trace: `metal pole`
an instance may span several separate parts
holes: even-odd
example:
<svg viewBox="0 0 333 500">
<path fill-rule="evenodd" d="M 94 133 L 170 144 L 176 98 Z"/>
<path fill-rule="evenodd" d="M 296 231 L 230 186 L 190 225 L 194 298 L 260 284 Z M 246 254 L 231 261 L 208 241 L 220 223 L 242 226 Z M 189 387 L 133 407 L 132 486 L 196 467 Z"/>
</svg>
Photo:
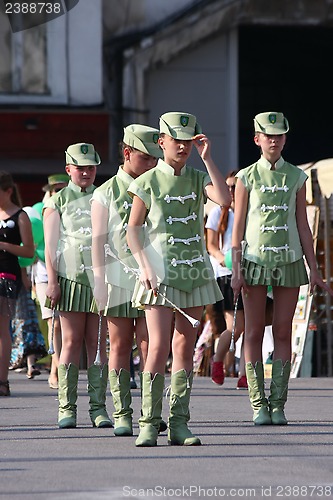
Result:
<svg viewBox="0 0 333 500">
<path fill-rule="evenodd" d="M 331 282 L 331 273 L 330 250 L 330 221 L 329 204 L 329 200 L 325 197 L 323 197 L 324 207 L 324 232 L 325 236 L 324 240 L 325 256 L 325 273 L 326 281 L 330 286 Z M 327 328 L 327 374 L 330 378 L 333 374 L 332 367 L 332 324 L 331 301 L 331 295 L 326 292 L 325 297 L 326 312 Z"/>
</svg>

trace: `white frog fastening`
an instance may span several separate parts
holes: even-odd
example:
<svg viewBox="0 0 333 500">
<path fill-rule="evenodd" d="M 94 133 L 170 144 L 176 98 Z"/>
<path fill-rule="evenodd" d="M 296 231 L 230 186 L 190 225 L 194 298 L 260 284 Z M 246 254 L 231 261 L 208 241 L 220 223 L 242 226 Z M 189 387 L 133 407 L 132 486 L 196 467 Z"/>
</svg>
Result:
<svg viewBox="0 0 333 500">
<path fill-rule="evenodd" d="M 89 246 L 85 246 L 81 244 L 79 246 L 79 252 L 83 253 L 81 252 L 86 251 L 91 251 L 91 247 L 92 249 L 91 245 Z"/>
<path fill-rule="evenodd" d="M 280 246 L 279 247 L 275 246 L 267 246 L 261 245 L 260 247 L 260 251 L 263 252 L 268 251 L 272 251 L 276 253 L 277 253 L 280 251 L 287 251 L 289 250 L 289 246 L 287 243 L 286 245 Z"/>
<path fill-rule="evenodd" d="M 186 217 L 181 218 L 173 217 L 169 216 L 166 220 L 167 223 L 171 225 L 174 223 L 172 222 L 181 222 L 185 224 L 188 224 L 188 221 L 191 220 L 195 221 L 197 218 L 197 214 L 193 212 L 192 214 Z"/>
<path fill-rule="evenodd" d="M 92 271 L 93 270 L 93 266 L 86 266 L 83 264 L 81 264 L 79 268 L 81 272 L 85 272 L 84 271 L 88 270 Z"/>
<path fill-rule="evenodd" d="M 264 204 L 261 205 L 260 210 L 264 212 L 268 211 L 272 211 L 275 212 L 279 210 L 282 210 L 287 211 L 288 209 L 288 205 L 284 203 L 283 205 L 273 205 L 271 206 Z"/>
<path fill-rule="evenodd" d="M 126 232 L 128 228 L 128 224 L 129 223 L 125 222 L 122 227 L 124 230 Z M 148 225 L 146 224 L 148 223 L 144 222 L 141 227 L 144 228 Z"/>
<path fill-rule="evenodd" d="M 137 276 L 138 278 L 140 275 L 140 270 L 139 268 L 135 268 L 129 267 L 125 265 L 123 265 L 123 271 L 127 274 L 129 273 L 133 275 L 133 274 Z"/>
<path fill-rule="evenodd" d="M 91 227 L 82 227 L 82 225 L 79 229 L 79 232 L 82 234 L 86 234 L 90 235 L 92 234 L 92 230 Z"/>
<path fill-rule="evenodd" d="M 183 243 L 186 245 L 190 245 L 192 241 L 193 242 L 198 242 L 202 239 L 201 238 L 197 233 L 196 236 L 187 238 L 176 238 L 172 236 L 168 239 L 168 244 L 169 242 L 172 246 L 173 245 L 178 242 Z"/>
<path fill-rule="evenodd" d="M 199 257 L 192 259 L 178 260 L 174 258 L 171 260 L 171 264 L 173 267 L 177 267 L 177 265 L 181 264 L 185 264 L 191 267 L 193 267 L 193 264 L 197 262 L 204 262 L 204 258 L 201 254 Z"/>
<path fill-rule="evenodd" d="M 89 210 L 85 210 L 84 208 L 84 210 L 80 208 L 76 208 L 78 209 L 74 212 L 78 215 L 82 215 L 84 214 L 89 216 L 91 215 L 91 211 Z"/>
<path fill-rule="evenodd" d="M 168 194 L 164 197 L 164 201 L 165 199 L 166 203 L 170 203 L 172 201 L 178 201 L 183 204 L 184 204 L 185 200 L 190 199 L 191 199 L 195 200 L 197 196 L 195 192 L 193 192 L 189 195 L 181 196 L 171 196 Z"/>
<path fill-rule="evenodd" d="M 286 185 L 279 187 L 275 185 L 271 186 L 266 186 L 262 185 L 260 188 L 260 191 L 264 193 L 266 191 L 270 191 L 273 193 L 280 191 L 288 192 L 289 191 L 289 187 Z"/>
<path fill-rule="evenodd" d="M 260 230 L 262 233 L 266 231 L 272 231 L 275 233 L 279 230 L 289 231 L 288 230 L 288 226 L 289 225 L 285 224 L 282 226 L 277 226 L 271 225 L 273 226 L 268 226 L 262 225 L 260 228 Z"/>
<path fill-rule="evenodd" d="M 126 211 L 127 210 L 132 207 L 133 204 L 126 201 L 124 201 L 123 205 L 123 209 L 124 207 Z"/>
</svg>

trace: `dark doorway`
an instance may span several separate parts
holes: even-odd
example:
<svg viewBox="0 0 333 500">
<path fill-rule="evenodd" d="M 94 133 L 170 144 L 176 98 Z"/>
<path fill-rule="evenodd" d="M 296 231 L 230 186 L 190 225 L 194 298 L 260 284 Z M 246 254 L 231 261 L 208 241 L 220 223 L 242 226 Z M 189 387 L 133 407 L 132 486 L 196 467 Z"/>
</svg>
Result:
<svg viewBox="0 0 333 500">
<path fill-rule="evenodd" d="M 239 28 L 239 156 L 241 169 L 258 159 L 258 151 L 253 142 L 253 118 L 257 113 L 265 111 L 282 111 L 289 120 L 290 130 L 284 154 L 285 159 L 295 164 L 301 164 L 333 156 L 333 137 L 332 116 L 333 112 L 332 83 L 329 73 L 330 64 L 333 51 L 333 29 L 324 27 L 266 26 L 245 26 Z"/>
</svg>

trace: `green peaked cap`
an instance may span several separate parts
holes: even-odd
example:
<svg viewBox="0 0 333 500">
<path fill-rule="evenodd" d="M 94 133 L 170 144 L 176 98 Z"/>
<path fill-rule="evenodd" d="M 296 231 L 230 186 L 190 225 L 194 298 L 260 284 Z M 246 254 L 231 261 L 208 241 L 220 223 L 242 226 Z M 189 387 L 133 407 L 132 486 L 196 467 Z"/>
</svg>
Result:
<svg viewBox="0 0 333 500">
<path fill-rule="evenodd" d="M 254 126 L 255 132 L 261 132 L 268 135 L 281 135 L 287 133 L 289 130 L 289 123 L 282 112 L 267 112 L 261 113 L 256 115 L 254 119 Z"/>
<path fill-rule="evenodd" d="M 164 133 L 176 139 L 185 140 L 192 140 L 194 136 L 202 132 L 200 125 L 199 125 L 195 116 L 191 114 L 183 112 L 170 112 L 163 114 L 160 118 L 159 127 L 160 125 L 160 133 Z"/>
<path fill-rule="evenodd" d="M 156 158 L 163 158 L 163 152 L 158 143 L 159 135 L 159 130 L 151 127 L 139 124 L 131 124 L 124 128 L 123 143 L 131 147 L 149 155 Z"/>
<path fill-rule="evenodd" d="M 70 178 L 67 174 L 53 174 L 48 177 L 48 184 L 44 185 L 42 189 L 44 192 L 51 191 L 53 186 L 57 185 L 58 184 L 65 183 L 67 184 L 69 182 Z"/>
<path fill-rule="evenodd" d="M 101 163 L 100 157 L 95 149 L 94 145 L 89 143 L 77 143 L 69 146 L 65 152 L 66 156 L 66 165 L 71 164 L 79 166 L 98 165 Z"/>
</svg>

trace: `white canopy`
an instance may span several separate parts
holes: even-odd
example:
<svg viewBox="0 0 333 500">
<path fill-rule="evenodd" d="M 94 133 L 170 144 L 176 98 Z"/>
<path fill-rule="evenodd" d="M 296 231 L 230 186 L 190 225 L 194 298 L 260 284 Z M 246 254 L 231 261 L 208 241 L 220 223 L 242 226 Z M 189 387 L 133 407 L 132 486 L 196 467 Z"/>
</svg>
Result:
<svg viewBox="0 0 333 500">
<path fill-rule="evenodd" d="M 330 284 L 332 280 L 331 271 L 331 250 L 330 246 L 331 238 L 331 223 L 329 209 L 328 198 L 330 198 L 333 192 L 333 158 L 328 158 L 319 161 L 301 165 L 299 165 L 309 176 L 306 187 L 306 196 L 308 203 L 313 203 L 313 192 L 312 185 L 311 170 L 316 169 L 316 175 L 323 201 L 324 229 L 324 244 L 326 281 Z M 331 307 L 331 297 L 327 292 L 325 295 L 325 309 L 327 325 L 327 361 L 328 377 L 333 375 L 332 343 L 333 337 L 333 331 Z"/>
<path fill-rule="evenodd" d="M 329 198 L 333 192 L 333 158 L 327 158 L 317 162 L 313 162 L 305 164 L 299 166 L 303 170 L 309 175 L 309 179 L 307 181 L 307 195 L 306 195 L 308 203 L 313 203 L 313 195 L 311 177 L 311 170 L 316 169 L 317 173 L 317 178 L 321 193 L 325 198 Z"/>
</svg>

